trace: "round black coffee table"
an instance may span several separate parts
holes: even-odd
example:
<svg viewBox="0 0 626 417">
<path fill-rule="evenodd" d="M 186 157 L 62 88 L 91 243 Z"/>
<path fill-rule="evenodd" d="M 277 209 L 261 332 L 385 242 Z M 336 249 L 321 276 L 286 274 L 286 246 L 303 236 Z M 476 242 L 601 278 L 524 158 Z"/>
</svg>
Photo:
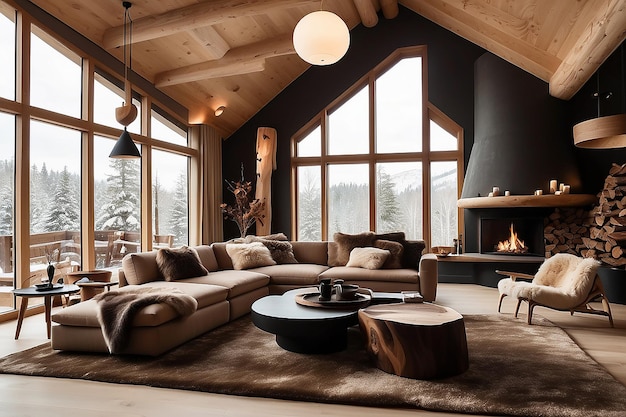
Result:
<svg viewBox="0 0 626 417">
<path fill-rule="evenodd" d="M 358 309 L 351 310 L 309 307 L 297 304 L 294 297 L 301 293 L 316 291 L 315 287 L 288 291 L 282 295 L 266 296 L 254 302 L 251 308 L 251 315 L 253 323 L 260 329 L 276 335 L 276 341 L 279 346 L 286 350 L 299 353 L 329 353 L 344 350 L 347 345 L 347 328 L 354 325 L 358 324 Z"/>
</svg>

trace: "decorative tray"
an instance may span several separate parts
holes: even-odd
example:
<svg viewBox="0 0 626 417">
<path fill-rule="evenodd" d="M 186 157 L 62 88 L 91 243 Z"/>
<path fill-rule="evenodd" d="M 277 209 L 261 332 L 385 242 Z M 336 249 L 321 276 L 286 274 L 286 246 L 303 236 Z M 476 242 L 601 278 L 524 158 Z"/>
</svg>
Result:
<svg viewBox="0 0 626 417">
<path fill-rule="evenodd" d="M 49 291 L 58 289 L 63 288 L 63 284 L 56 283 L 51 287 L 47 284 L 35 284 L 36 291 Z"/>
<path fill-rule="evenodd" d="M 355 299 L 351 300 L 339 300 L 336 298 L 336 294 L 332 294 L 330 300 L 320 300 L 320 296 L 319 292 L 314 292 L 308 293 L 299 294 L 295 297 L 296 303 L 305 306 L 323 308 L 352 309 L 364 307 L 370 304 L 371 300 L 371 296 L 367 294 L 356 293 Z"/>
</svg>

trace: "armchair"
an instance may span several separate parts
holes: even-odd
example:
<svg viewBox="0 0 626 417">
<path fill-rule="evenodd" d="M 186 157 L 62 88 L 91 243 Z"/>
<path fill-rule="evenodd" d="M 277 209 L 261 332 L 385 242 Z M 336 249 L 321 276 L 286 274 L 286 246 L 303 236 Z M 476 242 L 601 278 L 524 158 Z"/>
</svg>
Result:
<svg viewBox="0 0 626 417">
<path fill-rule="evenodd" d="M 538 305 L 562 311 L 579 312 L 603 315 L 608 317 L 611 327 L 613 327 L 613 321 L 609 302 L 605 295 L 601 281 L 597 273 L 599 262 L 591 258 L 585 258 L 563 253 L 554 256 L 544 261 L 535 275 L 496 270 L 496 273 L 509 277 L 498 282 L 499 297 L 498 312 L 500 312 L 503 298 L 507 296 L 518 298 L 514 316 L 517 317 L 522 300 L 528 302 L 528 324 L 531 324 L 534 307 Z M 594 301 L 601 301 L 603 310 L 595 309 L 589 304 Z"/>
</svg>

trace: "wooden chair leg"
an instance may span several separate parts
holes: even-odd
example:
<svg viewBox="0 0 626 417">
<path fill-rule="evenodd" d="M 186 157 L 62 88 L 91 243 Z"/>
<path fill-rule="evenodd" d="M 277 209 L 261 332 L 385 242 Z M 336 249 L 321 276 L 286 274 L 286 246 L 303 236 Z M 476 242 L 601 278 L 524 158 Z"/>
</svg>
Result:
<svg viewBox="0 0 626 417">
<path fill-rule="evenodd" d="M 499 314 L 501 310 L 502 301 L 503 303 L 503 298 L 506 297 L 506 294 L 502 293 L 499 298 L 498 308 L 497 310 Z"/>
<path fill-rule="evenodd" d="M 614 323 L 613 321 L 612 314 L 609 302 L 607 298 L 603 296 L 601 301 L 603 306 L 603 310 L 607 313 L 611 327 L 614 327 Z"/>
<path fill-rule="evenodd" d="M 514 317 L 516 318 L 518 317 L 518 313 L 521 305 L 522 299 L 520 298 L 518 298 L 517 304 L 515 309 L 515 313 Z"/>
<path fill-rule="evenodd" d="M 532 323 L 532 316 L 535 305 L 535 303 L 530 300 L 528 300 L 529 307 L 528 310 L 528 315 L 527 322 L 530 326 Z"/>
</svg>

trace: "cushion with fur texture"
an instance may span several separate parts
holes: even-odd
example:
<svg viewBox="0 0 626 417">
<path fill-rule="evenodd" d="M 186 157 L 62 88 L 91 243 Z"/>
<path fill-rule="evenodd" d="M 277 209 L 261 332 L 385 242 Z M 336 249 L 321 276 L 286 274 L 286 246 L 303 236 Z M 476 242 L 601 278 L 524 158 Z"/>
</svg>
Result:
<svg viewBox="0 0 626 417">
<path fill-rule="evenodd" d="M 171 281 L 208 275 L 208 270 L 202 264 L 197 251 L 193 248 L 183 246 L 179 248 L 162 248 L 158 250 L 156 257 L 156 262 L 160 270 L 166 281 Z"/>
<path fill-rule="evenodd" d="M 328 262 L 329 266 L 345 266 L 349 260 L 351 251 L 357 247 L 372 247 L 376 236 L 373 232 L 366 232 L 358 234 L 346 234 L 338 232 L 334 234 L 333 238 L 336 245 L 333 251 L 329 251 L 329 260 Z"/>
<path fill-rule="evenodd" d="M 385 269 L 399 269 L 403 267 L 403 256 L 404 248 L 401 243 L 388 240 L 379 239 L 374 242 L 374 247 L 381 249 L 387 250 L 391 253 L 381 268 Z"/>
<path fill-rule="evenodd" d="M 356 247 L 350 253 L 349 260 L 346 266 L 349 267 L 358 267 L 372 270 L 381 268 L 391 253 L 387 250 L 371 247 Z"/>
<path fill-rule="evenodd" d="M 226 244 L 226 250 L 232 261 L 234 270 L 240 270 L 263 266 L 275 265 L 276 263 L 272 257 L 268 248 L 262 242 L 251 242 L 253 243 L 233 244 Z"/>
<path fill-rule="evenodd" d="M 259 237 L 252 235 L 247 236 L 244 243 L 260 242 L 268 248 L 272 257 L 277 264 L 298 263 L 294 255 L 292 244 L 288 241 L 280 239 L 281 234 L 284 238 L 285 234 L 280 233 L 268 236 L 279 237 L 279 239 L 269 239 L 265 237 Z"/>
</svg>

